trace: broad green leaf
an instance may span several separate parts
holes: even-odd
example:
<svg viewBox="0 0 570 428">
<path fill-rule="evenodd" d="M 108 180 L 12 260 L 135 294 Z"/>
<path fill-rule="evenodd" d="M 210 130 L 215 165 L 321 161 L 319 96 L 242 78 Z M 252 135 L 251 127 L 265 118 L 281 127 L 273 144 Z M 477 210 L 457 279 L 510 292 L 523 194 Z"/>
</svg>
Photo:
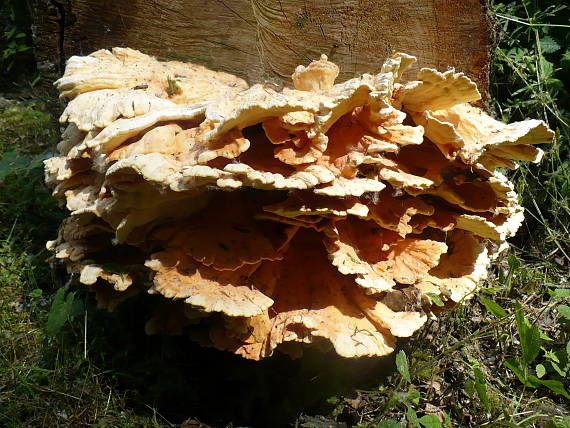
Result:
<svg viewBox="0 0 570 428">
<path fill-rule="evenodd" d="M 382 421 L 375 427 L 378 428 L 405 428 L 405 426 L 392 419 L 388 419 L 383 421 Z"/>
<path fill-rule="evenodd" d="M 542 79 L 547 79 L 551 77 L 553 75 L 554 71 L 554 65 L 543 57 L 541 57 L 539 63 L 540 63 L 540 67 L 541 75 Z"/>
<path fill-rule="evenodd" d="M 413 408 L 409 406 L 407 408 L 406 415 L 408 422 L 414 427 L 420 428 L 419 420 L 416 413 L 413 409 Z"/>
<path fill-rule="evenodd" d="M 395 407 L 400 401 L 397 394 L 396 393 L 392 393 L 387 403 L 386 404 L 386 409 L 390 410 L 391 409 Z"/>
<path fill-rule="evenodd" d="M 420 398 L 420 392 L 417 390 L 412 388 L 412 389 L 409 390 L 406 397 L 407 401 L 413 404 L 419 404 Z"/>
<path fill-rule="evenodd" d="M 529 376 L 529 381 L 538 383 L 539 384 L 545 386 L 554 392 L 570 400 L 570 394 L 566 390 L 561 382 L 556 380 L 547 380 L 539 379 L 535 376 Z"/>
<path fill-rule="evenodd" d="M 569 320 L 570 320 L 570 306 L 566 305 L 558 305 L 556 308 L 561 314 L 563 317 Z"/>
<path fill-rule="evenodd" d="M 444 305 L 444 303 L 438 295 L 434 293 L 427 293 L 427 295 L 434 304 L 439 307 L 443 307 Z"/>
<path fill-rule="evenodd" d="M 30 292 L 30 297 L 34 298 L 38 298 L 41 297 L 43 292 L 42 289 L 35 289 Z"/>
<path fill-rule="evenodd" d="M 450 415 L 447 412 L 443 411 L 444 421 L 445 426 L 450 427 L 452 427 L 452 423 Z"/>
<path fill-rule="evenodd" d="M 553 53 L 559 50 L 561 47 L 559 43 L 556 40 L 549 36 L 546 36 L 540 39 L 540 47 L 542 52 L 545 53 Z"/>
<path fill-rule="evenodd" d="M 411 377 L 410 377 L 408 361 L 405 352 L 401 349 L 396 356 L 396 366 L 399 373 L 401 374 L 402 378 L 408 382 L 411 382 Z"/>
<path fill-rule="evenodd" d="M 426 428 L 442 428 L 442 426 L 441 422 L 437 416 L 436 415 L 428 414 L 430 415 L 425 415 L 420 418 L 419 421 L 422 426 Z"/>
<path fill-rule="evenodd" d="M 489 299 L 482 296 L 479 296 L 480 301 L 481 301 L 487 310 L 497 317 L 500 318 L 506 317 L 508 314 L 499 304 L 494 301 Z"/>
<path fill-rule="evenodd" d="M 554 340 L 541 330 L 539 330 L 540 334 L 539 335 L 540 339 L 544 341 L 552 341 Z"/>
<path fill-rule="evenodd" d="M 57 290 L 57 291 L 52 302 L 49 313 L 48 312 L 47 329 L 48 335 L 52 336 L 56 335 L 67 320 L 67 315 L 64 311 L 65 303 L 65 290 L 61 288 Z"/>
<path fill-rule="evenodd" d="M 65 289 L 59 288 L 56 293 L 48 314 L 47 326 L 46 327 L 48 335 L 53 337 L 57 335 L 63 326 L 70 318 L 74 300 L 74 294 L 72 291 L 65 297 Z"/>
<path fill-rule="evenodd" d="M 7 31 L 4 32 L 4 38 L 9 39 L 14 35 L 16 31 L 16 27 L 12 27 Z"/>
<path fill-rule="evenodd" d="M 69 316 L 71 319 L 75 317 L 84 313 L 84 303 L 82 299 L 78 299 L 73 301 L 69 308 Z"/>
<path fill-rule="evenodd" d="M 470 397 L 474 395 L 475 393 L 475 388 L 473 380 L 469 378 L 467 378 L 464 386 L 466 394 Z"/>
<path fill-rule="evenodd" d="M 570 340 L 566 345 L 566 351 L 569 358 L 570 358 Z"/>
<path fill-rule="evenodd" d="M 555 297 L 557 299 L 564 299 L 570 296 L 570 288 L 557 288 L 554 290 L 553 297 Z"/>
<path fill-rule="evenodd" d="M 538 378 L 542 378 L 546 373 L 546 369 L 543 364 L 538 364 L 536 367 L 536 374 Z"/>
<path fill-rule="evenodd" d="M 562 369 L 559 365 L 560 364 L 551 361 L 550 364 L 552 367 L 560 376 L 565 377 L 567 373 L 567 370 Z"/>
<path fill-rule="evenodd" d="M 523 58 L 524 57 L 528 55 L 528 50 L 525 48 L 516 47 L 509 49 L 506 54 L 507 57 L 515 62 L 520 62 Z"/>
<path fill-rule="evenodd" d="M 478 365 L 473 365 L 473 372 L 475 380 L 475 388 L 483 406 L 487 410 L 489 410 L 489 398 L 487 392 L 486 386 L 486 382 L 483 374 Z"/>
<path fill-rule="evenodd" d="M 526 384 L 527 382 L 523 367 L 522 369 L 521 367 L 521 363 L 518 359 L 512 358 L 508 358 L 504 363 L 504 365 L 512 371 L 517 377 L 519 379 L 521 383 Z"/>
<path fill-rule="evenodd" d="M 508 265 L 510 270 L 513 271 L 518 269 L 519 267 L 520 269 L 520 262 L 518 258 L 513 254 L 510 254 L 508 258 Z"/>
<path fill-rule="evenodd" d="M 540 350 L 540 330 L 534 325 L 530 323 L 523 313 L 522 309 L 518 309 L 515 315 L 515 318 L 519 334 L 522 354 L 524 365 L 527 365 L 532 363 L 538 355 Z"/>
</svg>

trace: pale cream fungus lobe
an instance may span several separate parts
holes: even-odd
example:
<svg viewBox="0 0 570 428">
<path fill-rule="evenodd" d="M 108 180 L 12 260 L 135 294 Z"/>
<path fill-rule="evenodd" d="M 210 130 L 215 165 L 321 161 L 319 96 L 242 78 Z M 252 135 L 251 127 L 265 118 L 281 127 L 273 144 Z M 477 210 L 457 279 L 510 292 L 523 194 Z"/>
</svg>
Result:
<svg viewBox="0 0 570 428">
<path fill-rule="evenodd" d="M 367 74 L 336 84 L 340 69 L 325 56 L 293 71 L 293 86 L 280 89 L 266 84 L 247 85 L 242 79 L 192 64 L 163 62 L 126 47 L 69 59 L 64 76 L 55 83 L 62 97 L 71 100 L 60 119 L 67 127 L 58 146 L 59 155 L 45 161 L 46 183 L 70 214 L 48 247 L 84 285 L 94 291 L 100 306 L 110 310 L 141 291 L 156 295 L 157 306 L 147 322 L 146 333 L 187 334 L 200 343 L 256 360 L 271 356 L 276 349 L 298 357 L 304 346 L 328 346 L 343 357 L 380 356 L 394 352 L 397 337 L 409 337 L 437 312 L 429 297 L 437 296 L 450 307 L 472 296 L 478 284 L 485 279 L 489 265 L 524 220 L 513 185 L 497 168 L 517 168 L 517 161 L 539 162 L 544 152 L 534 145 L 549 142 L 554 135 L 543 122 L 534 119 L 505 125 L 471 104 L 481 98 L 475 83 L 462 73 L 421 68 L 416 81 L 401 81 L 403 73 L 416 59 L 400 52 L 387 59 L 377 75 Z"/>
</svg>

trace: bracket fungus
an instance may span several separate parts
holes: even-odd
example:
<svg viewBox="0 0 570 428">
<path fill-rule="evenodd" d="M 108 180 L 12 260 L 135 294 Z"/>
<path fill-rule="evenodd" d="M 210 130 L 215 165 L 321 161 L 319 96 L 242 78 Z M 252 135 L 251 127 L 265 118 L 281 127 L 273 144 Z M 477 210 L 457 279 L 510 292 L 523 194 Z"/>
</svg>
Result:
<svg viewBox="0 0 570 428">
<path fill-rule="evenodd" d="M 255 360 L 270 356 L 276 348 L 297 356 L 303 343 L 332 347 L 342 357 L 379 356 L 393 352 L 397 338 L 410 336 L 440 309 L 433 302 L 444 301 L 447 308 L 470 297 L 492 261 L 524 219 L 512 185 L 497 167 L 516 168 L 516 160 L 539 162 L 543 152 L 534 145 L 551 141 L 553 134 L 542 121 L 531 120 L 505 125 L 470 103 L 481 98 L 475 84 L 463 73 L 422 69 L 415 81 L 401 82 L 402 74 L 415 58 L 398 52 L 386 61 L 379 72 L 336 83 L 339 68 L 324 56 L 305 67 L 299 66 L 293 74 L 294 88 L 278 88 L 265 84 L 248 85 L 235 76 L 180 62 L 161 62 L 134 50 L 117 48 L 70 59 L 64 76 L 55 83 L 63 98 L 71 99 L 60 120 L 68 126 L 58 147 L 61 155 L 45 161 L 46 183 L 71 214 L 62 225 L 57 239 L 47 244 L 81 282 L 95 291 L 101 306 L 111 309 L 140 290 L 155 295 L 156 309 L 147 322 L 147 333 L 180 333 L 184 327 L 196 341 Z"/>
</svg>

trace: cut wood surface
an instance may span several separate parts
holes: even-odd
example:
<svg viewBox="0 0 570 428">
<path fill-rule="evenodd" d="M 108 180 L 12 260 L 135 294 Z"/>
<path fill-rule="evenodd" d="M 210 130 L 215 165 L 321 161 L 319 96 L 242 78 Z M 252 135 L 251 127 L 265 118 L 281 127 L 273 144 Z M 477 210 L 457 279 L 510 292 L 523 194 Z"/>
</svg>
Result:
<svg viewBox="0 0 570 428">
<path fill-rule="evenodd" d="M 102 0 L 35 0 L 36 55 L 40 65 L 61 74 L 66 59 L 73 55 L 85 55 L 97 49 L 119 46 L 130 47 L 164 59 L 176 59 L 201 64 L 213 69 L 233 73 L 253 83 L 265 80 L 288 83 L 297 64 L 305 64 L 325 53 L 341 67 L 341 80 L 367 72 L 377 72 L 384 59 L 394 51 L 403 51 L 418 57 L 422 66 L 443 69 L 453 67 L 471 77 L 485 93 L 488 83 L 490 37 L 486 0 L 465 0 L 460 2 L 448 0 L 333 0 L 327 1 L 293 0 Z M 413 78 L 416 70 L 412 67 L 407 77 Z"/>
</svg>

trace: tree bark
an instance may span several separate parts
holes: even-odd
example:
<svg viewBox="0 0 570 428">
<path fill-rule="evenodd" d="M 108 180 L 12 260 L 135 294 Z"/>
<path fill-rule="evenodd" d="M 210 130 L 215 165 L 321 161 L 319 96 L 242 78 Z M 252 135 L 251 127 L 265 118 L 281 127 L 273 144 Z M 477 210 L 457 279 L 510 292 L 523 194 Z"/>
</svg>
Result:
<svg viewBox="0 0 570 428">
<path fill-rule="evenodd" d="M 43 69 L 53 71 L 54 75 L 62 73 L 65 61 L 72 55 L 85 55 L 97 49 L 126 46 L 166 59 L 177 59 L 201 64 L 213 69 L 234 73 L 252 83 L 269 80 L 287 83 L 296 65 L 306 64 L 324 53 L 341 67 L 341 80 L 366 72 L 375 72 L 386 57 L 394 51 L 401 51 L 417 56 L 420 67 L 433 67 L 444 70 L 452 66 L 476 81 L 485 97 L 487 88 L 490 53 L 490 27 L 487 15 L 487 0 L 331 0 L 327 1 L 309 0 L 34 0 L 36 58 Z M 413 78 L 415 70 L 411 69 L 407 77 Z"/>
</svg>

